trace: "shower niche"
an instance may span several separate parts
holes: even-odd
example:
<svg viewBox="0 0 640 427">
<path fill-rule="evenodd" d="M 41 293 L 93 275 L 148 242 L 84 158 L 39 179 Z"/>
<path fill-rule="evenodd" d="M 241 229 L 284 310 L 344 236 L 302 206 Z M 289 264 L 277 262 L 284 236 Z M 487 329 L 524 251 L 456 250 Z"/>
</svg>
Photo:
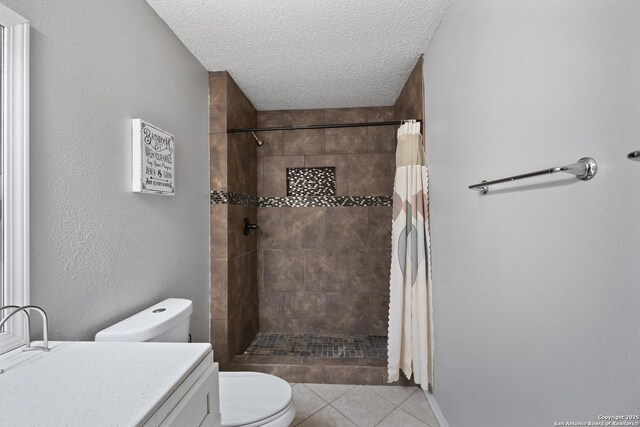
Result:
<svg viewBox="0 0 640 427">
<path fill-rule="evenodd" d="M 256 139 L 250 133 L 228 132 L 234 129 L 384 122 L 408 118 L 423 119 L 422 61 L 420 59 L 394 106 L 303 110 L 257 111 L 227 72 L 210 73 L 211 225 L 211 341 L 222 370 L 248 370 L 272 373 L 292 382 L 386 384 L 388 311 L 391 250 L 392 201 L 395 167 L 396 126 L 366 126 L 256 132 Z M 261 233 L 242 234 L 243 218 L 249 218 L 260 226 Z"/>
<path fill-rule="evenodd" d="M 303 197 L 332 196 L 336 196 L 336 174 L 335 167 L 317 167 L 313 168 L 286 168 L 287 188 L 287 197 L 296 196 Z"/>
</svg>

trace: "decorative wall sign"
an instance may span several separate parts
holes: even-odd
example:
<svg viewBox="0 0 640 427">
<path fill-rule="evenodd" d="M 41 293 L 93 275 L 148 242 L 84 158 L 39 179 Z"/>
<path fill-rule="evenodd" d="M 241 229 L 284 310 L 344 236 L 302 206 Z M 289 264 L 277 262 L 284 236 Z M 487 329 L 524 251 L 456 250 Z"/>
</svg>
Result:
<svg viewBox="0 0 640 427">
<path fill-rule="evenodd" d="M 133 191 L 138 192 L 172 196 L 175 194 L 175 140 L 174 136 L 140 119 L 132 119 L 132 131 L 133 153 L 132 159 L 133 175 Z"/>
</svg>

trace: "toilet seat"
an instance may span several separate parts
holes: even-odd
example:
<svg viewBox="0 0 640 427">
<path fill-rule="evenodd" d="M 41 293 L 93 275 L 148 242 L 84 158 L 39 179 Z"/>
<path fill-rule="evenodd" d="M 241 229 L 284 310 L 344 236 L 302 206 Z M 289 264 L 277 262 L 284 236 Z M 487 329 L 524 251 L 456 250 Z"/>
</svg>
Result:
<svg viewBox="0 0 640 427">
<path fill-rule="evenodd" d="M 291 387 L 287 382 L 275 376 L 256 372 L 221 372 L 219 376 L 220 382 L 220 407 L 222 427 L 288 427 L 295 416 L 295 409 L 293 405 L 293 395 Z"/>
</svg>

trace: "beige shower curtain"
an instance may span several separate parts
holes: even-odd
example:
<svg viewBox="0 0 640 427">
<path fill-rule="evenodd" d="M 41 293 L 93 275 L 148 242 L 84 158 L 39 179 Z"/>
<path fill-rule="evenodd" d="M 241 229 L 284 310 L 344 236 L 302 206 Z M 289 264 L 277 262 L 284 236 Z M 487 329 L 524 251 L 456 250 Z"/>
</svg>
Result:
<svg viewBox="0 0 640 427">
<path fill-rule="evenodd" d="M 393 202 L 392 249 L 388 343 L 389 347 L 388 360 L 388 382 L 399 380 L 399 370 L 402 370 L 407 378 L 414 374 L 414 381 L 424 389 L 431 388 L 433 381 L 432 286 L 431 282 L 430 243 L 428 220 L 428 173 L 426 165 L 424 148 L 420 131 L 420 123 L 410 122 L 402 125 L 398 131 L 398 142 L 396 154 L 396 169 Z"/>
</svg>

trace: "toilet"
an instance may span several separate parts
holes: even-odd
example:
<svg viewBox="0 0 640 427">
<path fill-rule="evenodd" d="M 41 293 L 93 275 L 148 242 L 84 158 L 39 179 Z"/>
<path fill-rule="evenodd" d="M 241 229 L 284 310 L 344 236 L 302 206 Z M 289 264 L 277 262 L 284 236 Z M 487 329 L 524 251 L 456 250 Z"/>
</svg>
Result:
<svg viewBox="0 0 640 427">
<path fill-rule="evenodd" d="M 291 386 L 285 381 L 275 376 L 256 372 L 221 372 L 219 376 L 220 392 L 221 427 L 288 427 L 293 420 L 295 413 Z M 95 341 L 128 342 L 186 342 L 190 341 L 189 326 L 192 309 L 192 301 L 184 299 L 169 298 L 99 332 L 95 336 Z"/>
</svg>

